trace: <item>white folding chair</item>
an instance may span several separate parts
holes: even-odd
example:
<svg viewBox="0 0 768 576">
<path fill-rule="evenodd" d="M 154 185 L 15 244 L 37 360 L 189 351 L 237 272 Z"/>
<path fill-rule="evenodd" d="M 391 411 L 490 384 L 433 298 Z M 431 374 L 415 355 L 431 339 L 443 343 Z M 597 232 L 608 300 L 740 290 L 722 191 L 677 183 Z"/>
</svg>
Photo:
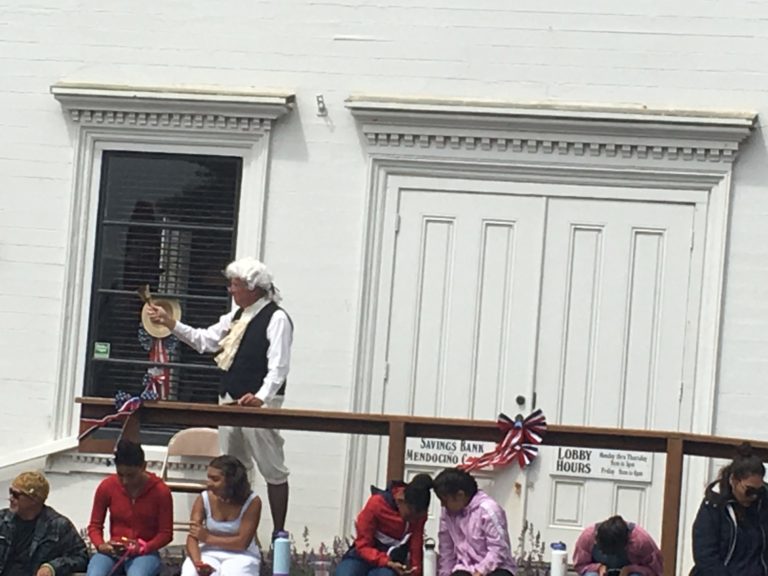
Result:
<svg viewBox="0 0 768 576">
<path fill-rule="evenodd" d="M 198 481 L 185 479 L 168 479 L 169 462 L 170 458 L 194 457 L 211 459 L 220 455 L 218 436 L 218 430 L 210 428 L 190 428 L 177 432 L 169 442 L 160 475 L 163 480 L 173 492 L 198 493 L 206 488 L 205 478 Z"/>
<path fill-rule="evenodd" d="M 175 434 L 169 442 L 161 470 L 160 476 L 172 492 L 177 492 L 191 494 L 197 494 L 206 489 L 206 479 L 192 480 L 186 478 L 169 479 L 169 460 L 174 459 L 180 459 L 185 457 L 194 458 L 205 458 L 209 460 L 220 455 L 220 452 L 217 429 L 200 427 L 182 430 Z M 174 519 L 173 531 L 186 532 L 189 528 L 189 519 L 179 522 Z"/>
</svg>

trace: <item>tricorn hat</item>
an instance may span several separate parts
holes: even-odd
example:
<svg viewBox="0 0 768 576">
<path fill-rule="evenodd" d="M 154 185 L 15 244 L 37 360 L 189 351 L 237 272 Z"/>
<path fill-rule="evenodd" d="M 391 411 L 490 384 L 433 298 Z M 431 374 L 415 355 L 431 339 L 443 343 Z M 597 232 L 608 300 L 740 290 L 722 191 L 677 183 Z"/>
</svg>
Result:
<svg viewBox="0 0 768 576">
<path fill-rule="evenodd" d="M 155 338 L 165 338 L 171 334 L 170 329 L 161 324 L 152 322 L 149 316 L 149 304 L 145 303 L 141 312 L 141 321 L 143 327 L 149 335 Z M 179 301 L 175 299 L 158 298 L 152 297 L 151 303 L 156 306 L 162 307 L 167 313 L 177 321 L 182 320 L 181 307 Z"/>
</svg>

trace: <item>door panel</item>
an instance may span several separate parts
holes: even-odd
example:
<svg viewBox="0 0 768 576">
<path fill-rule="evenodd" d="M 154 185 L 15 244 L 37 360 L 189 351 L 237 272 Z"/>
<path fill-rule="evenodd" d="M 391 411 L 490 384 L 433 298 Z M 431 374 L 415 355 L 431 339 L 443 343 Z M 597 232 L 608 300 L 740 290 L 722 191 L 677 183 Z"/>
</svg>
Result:
<svg viewBox="0 0 768 576">
<path fill-rule="evenodd" d="M 513 410 L 517 394 L 526 394 L 532 387 L 545 202 L 542 198 L 472 192 L 446 192 L 405 189 L 399 193 L 399 226 L 394 254 L 389 329 L 386 357 L 388 377 L 384 391 L 383 412 L 432 416 L 494 419 L 502 409 Z M 435 499 L 426 532 L 436 537 L 439 505 Z M 379 449 L 379 480 L 385 476 L 386 454 L 384 442 Z M 436 472 L 444 466 L 408 468 L 406 477 L 418 471 Z M 491 479 L 478 478 L 483 486 Z"/>
<path fill-rule="evenodd" d="M 552 199 L 549 204 L 546 233 L 536 384 L 538 403 L 552 423 L 607 427 L 677 429 L 679 420 L 679 394 L 683 368 L 691 247 L 694 210 L 692 205 L 567 199 Z M 529 474 L 526 508 L 528 519 L 546 532 L 549 540 L 562 540 L 571 545 L 583 526 L 619 512 L 649 528 L 659 536 L 664 463 L 660 456 L 653 461 L 652 482 L 631 482 L 568 477 L 562 479 L 551 465 L 558 457 L 558 448 L 544 447 L 536 469 Z"/>
<path fill-rule="evenodd" d="M 540 266 L 544 200 L 538 198 L 474 193 L 449 193 L 403 190 L 400 197 L 400 230 L 397 237 L 387 358 L 389 373 L 384 402 L 384 412 L 468 418 L 495 418 L 502 405 L 509 406 L 509 397 L 526 390 L 531 378 L 538 292 L 536 279 Z"/>
</svg>

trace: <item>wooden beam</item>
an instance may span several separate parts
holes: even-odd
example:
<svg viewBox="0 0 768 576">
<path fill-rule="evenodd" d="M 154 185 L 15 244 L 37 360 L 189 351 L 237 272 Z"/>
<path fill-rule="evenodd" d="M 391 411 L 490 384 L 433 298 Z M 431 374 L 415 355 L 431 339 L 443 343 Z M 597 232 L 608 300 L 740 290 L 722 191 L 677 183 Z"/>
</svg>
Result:
<svg viewBox="0 0 768 576">
<path fill-rule="evenodd" d="M 169 401 L 154 401 L 145 403 L 129 422 L 124 437 L 138 438 L 139 424 L 157 424 L 187 427 L 198 426 L 214 427 L 224 425 L 259 428 L 277 428 L 306 431 L 388 436 L 387 479 L 403 479 L 405 466 L 406 437 L 499 441 L 502 435 L 495 421 L 420 417 L 412 416 L 284 409 L 253 408 Z M 666 454 L 661 547 L 665 561 L 664 576 L 674 576 L 676 572 L 684 455 L 731 458 L 742 439 L 718 437 L 667 431 L 602 428 L 560 425 L 550 425 L 544 439 L 544 445 L 632 450 Z M 114 401 L 107 398 L 78 398 L 77 402 L 82 404 L 82 418 L 98 418 L 114 413 Z M 95 435 L 81 442 L 80 449 L 92 452 L 113 452 L 113 442 Z M 768 460 L 768 441 L 750 441 L 757 454 Z"/>
<path fill-rule="evenodd" d="M 141 415 L 139 410 L 129 415 L 123 425 L 122 438 L 128 440 L 135 442 L 139 442 L 140 434 Z"/>
<path fill-rule="evenodd" d="M 287 429 L 308 431 L 388 436 L 390 422 L 399 422 L 406 425 L 409 437 L 498 441 L 502 435 L 494 421 L 343 412 L 319 411 L 295 409 L 273 409 L 168 401 L 153 401 L 144 403 L 140 410 L 142 423 L 153 424 L 178 425 L 182 427 L 232 425 L 246 427 Z M 729 458 L 734 456 L 734 450 L 744 439 L 708 436 L 667 431 L 606 428 L 560 425 L 549 425 L 543 441 L 544 445 L 633 450 L 661 453 L 666 451 L 668 437 L 683 438 L 685 454 Z M 114 413 L 114 403 L 112 399 L 87 397 L 76 399 L 82 406 L 82 418 L 98 418 Z M 768 441 L 751 441 L 757 454 L 768 459 Z"/>
<path fill-rule="evenodd" d="M 405 426 L 403 422 L 391 422 L 389 426 L 388 458 L 387 471 L 387 481 L 398 480 L 404 480 L 405 464 L 406 439 Z"/>
<path fill-rule="evenodd" d="M 246 427 L 287 429 L 309 431 L 388 436 L 392 421 L 404 424 L 410 437 L 499 441 L 502 435 L 494 421 L 343 412 L 319 411 L 295 409 L 273 409 L 168 401 L 151 401 L 140 407 L 141 422 L 149 424 L 179 425 L 183 427 L 232 425 Z M 544 445 L 633 450 L 661 453 L 667 451 L 669 438 L 683 438 L 685 455 L 731 458 L 742 439 L 691 434 L 671 431 L 605 428 L 562 425 L 549 425 L 543 441 Z M 112 399 L 87 397 L 76 399 L 82 406 L 82 418 L 98 418 L 114 413 L 114 403 Z M 755 453 L 768 460 L 768 441 L 751 441 Z"/>
<path fill-rule="evenodd" d="M 661 548 L 664 560 L 664 576 L 676 576 L 677 550 L 680 515 L 681 496 L 683 473 L 684 446 L 682 437 L 670 437 L 667 441 L 665 477 L 663 502 Z"/>
<path fill-rule="evenodd" d="M 115 442 L 113 437 L 107 438 L 99 438 L 92 436 L 91 436 L 79 441 L 78 452 L 92 454 L 109 454 L 113 452 Z"/>
</svg>

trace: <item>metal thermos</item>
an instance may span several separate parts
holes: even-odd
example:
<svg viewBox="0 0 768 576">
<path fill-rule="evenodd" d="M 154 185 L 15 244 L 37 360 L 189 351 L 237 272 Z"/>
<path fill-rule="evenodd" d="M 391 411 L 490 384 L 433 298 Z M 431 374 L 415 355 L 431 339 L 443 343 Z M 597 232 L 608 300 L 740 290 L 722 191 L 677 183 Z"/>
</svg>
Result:
<svg viewBox="0 0 768 576">
<path fill-rule="evenodd" d="M 562 542 L 551 543 L 550 576 L 566 576 L 568 567 L 567 560 L 567 555 L 566 544 Z"/>
<path fill-rule="evenodd" d="M 423 576 L 437 576 L 437 554 L 435 550 L 435 540 L 428 538 L 424 541 L 423 564 Z"/>
</svg>

